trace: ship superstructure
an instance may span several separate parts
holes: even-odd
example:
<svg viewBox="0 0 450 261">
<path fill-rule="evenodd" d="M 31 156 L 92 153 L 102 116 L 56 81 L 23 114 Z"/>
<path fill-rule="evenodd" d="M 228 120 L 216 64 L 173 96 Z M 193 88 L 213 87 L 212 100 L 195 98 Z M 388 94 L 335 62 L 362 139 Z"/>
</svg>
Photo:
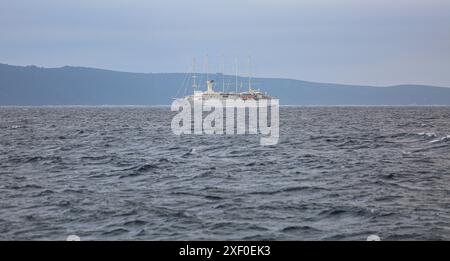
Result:
<svg viewBox="0 0 450 261">
<path fill-rule="evenodd" d="M 252 80 L 250 72 L 250 68 L 248 75 L 248 87 L 247 91 L 237 91 L 242 89 L 242 81 L 239 86 L 238 79 L 239 77 L 236 70 L 235 92 L 225 91 L 225 77 L 222 73 L 222 91 L 215 91 L 215 81 L 208 79 L 208 74 L 206 71 L 206 90 L 202 91 L 199 87 L 197 80 L 197 76 L 195 72 L 195 58 L 193 62 L 192 79 L 192 84 L 193 94 L 183 97 L 191 101 L 196 100 L 194 101 L 213 99 L 223 100 L 227 99 L 244 100 L 269 100 L 274 98 L 263 92 L 258 89 L 252 88 Z M 249 69 L 250 67 L 250 60 L 249 62 Z M 237 62 L 236 67 L 237 69 Z"/>
</svg>

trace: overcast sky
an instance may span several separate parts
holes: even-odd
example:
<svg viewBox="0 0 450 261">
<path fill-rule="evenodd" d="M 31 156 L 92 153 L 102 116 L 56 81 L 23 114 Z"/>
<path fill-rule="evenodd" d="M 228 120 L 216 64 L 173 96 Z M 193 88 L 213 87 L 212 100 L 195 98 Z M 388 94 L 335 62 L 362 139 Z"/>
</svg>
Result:
<svg viewBox="0 0 450 261">
<path fill-rule="evenodd" d="M 246 73 L 244 60 L 251 54 L 254 75 L 261 77 L 283 77 L 313 81 L 324 82 L 377 85 L 391 85 L 405 83 L 430 84 L 450 87 L 450 1 L 446 0 L 306 0 L 228 0 L 224 1 L 206 0 L 137 0 L 133 1 L 91 0 L 0 0 L 0 63 L 54 67 L 69 65 L 85 66 L 135 72 L 180 72 L 188 70 L 194 55 L 199 61 L 198 67 L 202 68 L 205 53 L 209 55 L 211 71 L 220 71 L 221 55 L 225 55 L 225 73 L 233 73 L 232 65 L 235 57 L 240 57 L 241 72 Z"/>
</svg>

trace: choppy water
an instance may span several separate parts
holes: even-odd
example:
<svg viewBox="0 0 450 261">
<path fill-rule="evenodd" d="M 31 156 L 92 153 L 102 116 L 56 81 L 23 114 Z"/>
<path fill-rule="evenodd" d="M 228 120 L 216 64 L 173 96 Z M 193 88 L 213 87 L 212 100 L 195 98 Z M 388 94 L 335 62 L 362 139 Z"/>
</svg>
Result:
<svg viewBox="0 0 450 261">
<path fill-rule="evenodd" d="M 167 108 L 0 108 L 0 240 L 33 239 L 64 240 L 69 234 L 75 234 L 86 240 L 121 239 L 152 240 L 230 239 L 316 240 L 365 240 L 368 235 L 376 234 L 385 240 L 450 239 L 450 108 L 395 108 L 332 107 L 326 108 L 282 108 L 280 113 L 281 137 L 278 146 L 261 147 L 257 136 L 173 136 L 169 124 L 173 115 Z"/>
</svg>

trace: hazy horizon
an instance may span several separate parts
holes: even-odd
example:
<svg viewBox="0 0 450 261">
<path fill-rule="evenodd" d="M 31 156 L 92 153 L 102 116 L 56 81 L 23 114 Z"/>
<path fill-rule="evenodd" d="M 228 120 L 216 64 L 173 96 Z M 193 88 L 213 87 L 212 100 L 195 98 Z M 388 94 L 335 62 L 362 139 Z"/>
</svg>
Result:
<svg viewBox="0 0 450 261">
<path fill-rule="evenodd" d="M 209 55 L 211 73 L 221 71 L 222 53 L 226 58 L 225 74 L 234 74 L 234 57 L 240 57 L 240 74 L 246 75 L 246 57 L 251 54 L 253 76 L 259 77 L 298 79 L 305 81 L 377 86 L 388 86 L 402 84 L 416 84 L 440 86 L 450 86 L 450 15 L 450 3 L 442 0 L 420 1 L 367 1 L 343 0 L 295 1 L 291 0 L 273 1 L 239 1 L 235 0 L 219 2 L 199 0 L 143 1 L 55 1 L 49 0 L 13 1 L 8 0 L 0 2 L 0 62 L 13 65 L 33 65 L 45 67 L 80 66 L 126 72 L 159 73 L 188 71 L 193 57 L 198 58 L 198 69 L 202 68 L 205 54 Z"/>
</svg>

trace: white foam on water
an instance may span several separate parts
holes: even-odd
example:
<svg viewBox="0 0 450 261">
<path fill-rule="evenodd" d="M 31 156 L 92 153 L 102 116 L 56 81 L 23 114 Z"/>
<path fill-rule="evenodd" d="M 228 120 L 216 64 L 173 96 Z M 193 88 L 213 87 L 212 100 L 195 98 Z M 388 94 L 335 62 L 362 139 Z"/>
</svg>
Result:
<svg viewBox="0 0 450 261">
<path fill-rule="evenodd" d="M 377 235 L 370 235 L 367 237 L 367 241 L 381 241 L 381 238 Z"/>
<path fill-rule="evenodd" d="M 69 235 L 66 240 L 67 241 L 81 241 L 81 238 L 79 236 L 75 235 Z"/>
<path fill-rule="evenodd" d="M 433 132 L 421 132 L 419 133 L 416 134 L 420 136 L 432 137 L 436 137 L 437 135 Z"/>
<path fill-rule="evenodd" d="M 435 143 L 445 141 L 450 140 L 450 135 L 447 135 L 447 136 L 437 139 L 431 141 L 428 143 Z"/>
</svg>

